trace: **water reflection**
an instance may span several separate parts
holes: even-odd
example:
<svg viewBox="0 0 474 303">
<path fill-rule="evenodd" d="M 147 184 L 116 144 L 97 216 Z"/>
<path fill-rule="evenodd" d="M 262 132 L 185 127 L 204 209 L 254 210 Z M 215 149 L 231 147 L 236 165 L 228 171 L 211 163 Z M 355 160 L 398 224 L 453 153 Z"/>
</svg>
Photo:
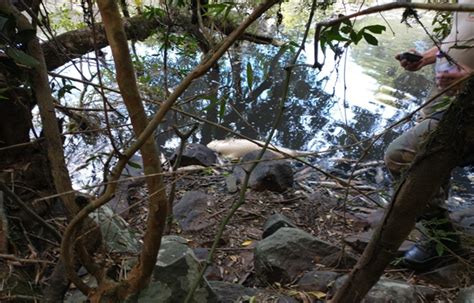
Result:
<svg viewBox="0 0 474 303">
<path fill-rule="evenodd" d="M 391 13 L 397 18 L 389 19 L 391 29 L 398 34 L 386 33 L 379 37 L 379 46 L 375 47 L 362 43 L 348 50 L 340 62 L 335 62 L 331 55 L 327 55 L 325 68 L 321 71 L 305 67 L 294 68 L 284 118 L 273 140 L 275 144 L 292 148 L 316 151 L 342 145 L 352 144 L 357 141 L 369 138 L 403 116 L 416 106 L 426 94 L 430 84 L 430 69 L 417 73 L 404 72 L 393 58 L 396 53 L 416 46 L 428 48 L 429 44 L 425 34 L 418 28 L 409 28 L 399 22 L 399 14 Z M 265 139 L 275 119 L 277 105 L 283 93 L 284 70 L 293 54 L 288 49 L 241 44 L 231 52 L 227 60 L 222 60 L 219 69 L 215 69 L 200 81 L 196 81 L 185 93 L 184 99 L 199 95 L 205 95 L 206 99 L 183 106 L 184 109 L 247 136 L 258 139 Z M 200 133 L 195 134 L 192 140 L 206 144 L 213 139 L 220 139 L 232 135 L 214 126 L 205 125 Z M 383 149 L 395 135 L 391 130 L 377 143 L 370 157 L 380 159 L 383 153 Z M 300 62 L 314 64 L 313 47 L 309 44 Z M 349 150 L 341 150 L 339 155 L 356 157 L 364 147 L 360 146 Z M 381 18 L 369 17 L 359 21 L 360 25 L 385 23 Z M 160 144 L 170 147 L 178 143 L 169 144 L 172 133 L 159 137 Z M 252 67 L 252 89 L 248 85 L 248 65 Z M 180 123 L 185 123 L 186 118 L 180 117 Z"/>
</svg>

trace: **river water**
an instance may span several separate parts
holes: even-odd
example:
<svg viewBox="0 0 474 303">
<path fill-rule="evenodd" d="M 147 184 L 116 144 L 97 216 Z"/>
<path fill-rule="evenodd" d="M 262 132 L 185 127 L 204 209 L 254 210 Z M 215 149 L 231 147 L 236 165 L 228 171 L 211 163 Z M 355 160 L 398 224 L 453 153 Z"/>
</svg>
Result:
<svg viewBox="0 0 474 303">
<path fill-rule="evenodd" d="M 322 71 L 308 67 L 294 67 L 283 118 L 271 143 L 294 149 L 319 152 L 326 151 L 320 159 L 342 158 L 357 159 L 363 155 L 369 145 L 365 140 L 369 140 L 379 133 L 383 133 L 373 145 L 365 160 L 381 160 L 387 145 L 399 134 L 413 125 L 413 120 L 392 129 L 388 127 L 412 111 L 423 101 L 432 84 L 433 68 L 427 67 L 415 73 L 404 71 L 393 57 L 398 53 L 413 48 L 422 51 L 432 46 L 429 38 L 418 24 L 413 23 L 409 26 L 400 22 L 402 11 L 398 10 L 360 19 L 355 23 L 360 26 L 382 24 L 388 29 L 381 35 L 377 35 L 379 46 L 372 46 L 363 41 L 348 48 L 340 58 L 336 59 L 331 51 L 327 51 Z M 181 108 L 193 114 L 229 128 L 243 135 L 263 141 L 271 129 L 284 89 L 285 69 L 294 55 L 289 49 L 241 43 L 230 51 L 214 71 L 192 84 L 181 99 Z M 107 140 L 99 140 L 91 147 L 72 138 L 69 142 L 69 163 L 77 187 L 89 185 L 100 180 L 101 161 L 96 161 L 110 148 Z M 142 59 L 139 77 L 149 99 L 161 99 L 152 89 L 164 88 L 162 52 L 155 47 L 152 42 L 136 45 Z M 168 57 L 169 71 L 166 85 L 171 89 L 178 84 L 183 75 L 198 63 L 199 57 L 185 55 L 176 50 L 170 52 Z M 179 139 L 169 130 L 172 125 L 185 125 L 193 120 L 180 115 L 169 115 L 166 122 L 157 130 L 156 141 L 168 154 L 179 145 Z M 469 169 L 460 169 L 455 172 L 455 200 L 464 205 L 471 193 Z M 236 136 L 217 127 L 204 124 L 188 140 L 205 144 L 214 139 L 220 139 Z M 283 40 L 301 41 L 301 33 L 283 27 L 277 28 L 273 27 L 264 29 L 267 33 Z M 299 59 L 298 64 L 314 64 L 314 42 L 309 41 Z M 422 21 L 429 26 L 432 16 L 421 13 Z M 128 140 L 122 131 L 115 132 L 122 143 Z M 117 124 L 130 122 L 125 118 L 115 117 Z M 89 150 L 87 159 L 76 150 Z M 147 108 L 151 114 L 156 110 L 156 106 L 149 104 Z M 318 161 L 322 165 L 331 165 L 331 161 Z M 110 51 L 105 48 L 106 58 L 110 61 Z M 101 100 L 96 103 L 101 107 Z"/>
</svg>

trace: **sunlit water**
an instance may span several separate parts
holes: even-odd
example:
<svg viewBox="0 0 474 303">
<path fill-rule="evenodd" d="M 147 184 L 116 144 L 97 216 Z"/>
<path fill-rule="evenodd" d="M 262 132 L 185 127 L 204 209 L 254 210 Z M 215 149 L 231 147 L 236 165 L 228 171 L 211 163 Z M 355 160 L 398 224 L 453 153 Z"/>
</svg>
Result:
<svg viewBox="0 0 474 303">
<path fill-rule="evenodd" d="M 422 51 L 430 47 L 430 41 L 421 28 L 414 23 L 412 28 L 400 23 L 401 10 L 383 14 L 389 23 L 379 17 L 369 17 L 356 21 L 362 25 L 377 24 L 387 24 L 387 31 L 378 38 L 380 46 L 371 46 L 362 40 L 358 45 L 349 47 L 342 56 L 336 60 L 329 50 L 325 59 L 325 65 L 321 71 L 308 67 L 295 67 L 293 71 L 283 118 L 272 141 L 275 144 L 299 150 L 318 151 L 332 150 L 322 155 L 316 162 L 322 165 L 331 165 L 330 161 L 321 160 L 337 157 L 356 159 L 362 156 L 368 143 L 355 144 L 360 141 L 369 140 L 378 134 L 382 133 L 367 156 L 367 160 L 382 159 L 386 146 L 403 131 L 412 126 L 413 121 L 389 130 L 388 127 L 412 111 L 422 102 L 430 87 L 433 73 L 429 66 L 416 73 L 407 72 L 400 68 L 394 57 L 397 53 L 412 48 Z M 220 124 L 251 138 L 265 140 L 273 124 L 283 92 L 285 73 L 284 69 L 289 63 L 294 53 L 269 46 L 258 46 L 242 43 L 221 60 L 218 77 L 208 75 L 197 81 L 185 92 L 182 100 L 200 95 L 206 96 L 182 107 L 198 116 Z M 88 146 L 76 139 L 69 141 L 69 164 L 77 188 L 96 183 L 103 178 L 100 174 L 104 157 L 99 161 L 101 153 L 111 151 L 110 142 L 101 138 L 94 146 Z M 142 77 L 146 87 L 163 87 L 162 71 L 158 67 L 162 65 L 162 53 L 147 44 L 137 44 L 140 55 L 144 55 Z M 161 132 L 173 125 L 182 125 L 192 121 L 179 115 L 176 122 L 171 114 L 157 132 L 156 141 L 168 154 L 180 144 L 173 132 Z M 168 85 L 171 89 L 179 83 L 176 67 L 189 70 L 198 63 L 198 58 L 183 58 L 179 54 L 170 52 L 170 71 Z M 188 141 L 206 144 L 211 140 L 236 136 L 216 127 L 204 125 Z M 314 47 L 310 41 L 300 57 L 298 63 L 314 64 Z M 469 187 L 470 183 L 463 170 L 457 170 L 455 181 L 462 187 Z M 471 195 L 458 195 L 458 189 L 455 200 L 462 204 Z M 217 95 L 211 92 L 216 81 L 219 87 Z M 148 104 L 147 108 L 151 115 L 157 107 Z M 127 117 L 118 118 L 122 124 L 131 122 Z M 126 139 L 122 132 L 129 131 L 125 129 L 114 133 Z M 68 67 L 68 74 L 74 76 L 74 69 Z M 70 101 L 78 96 L 73 94 Z M 253 80 L 249 84 L 249 74 Z M 429 17 L 425 23 L 429 25 Z"/>
</svg>

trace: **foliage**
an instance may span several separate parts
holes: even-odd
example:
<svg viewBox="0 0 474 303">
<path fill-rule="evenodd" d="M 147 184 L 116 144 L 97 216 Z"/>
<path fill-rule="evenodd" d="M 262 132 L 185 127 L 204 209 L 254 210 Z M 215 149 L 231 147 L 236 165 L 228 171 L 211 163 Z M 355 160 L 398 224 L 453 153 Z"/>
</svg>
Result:
<svg viewBox="0 0 474 303">
<path fill-rule="evenodd" d="M 228 16 L 230 12 L 236 5 L 235 3 L 231 2 L 222 2 L 224 3 L 208 4 L 204 6 L 207 10 L 206 14 L 204 15 L 209 16 L 216 17 L 222 14 L 223 14 L 223 18 L 226 19 Z"/>
<path fill-rule="evenodd" d="M 380 34 L 387 29 L 386 27 L 378 24 L 365 26 L 358 30 L 354 28 L 354 27 L 350 20 L 345 20 L 334 25 L 323 29 L 320 36 L 320 46 L 324 54 L 327 46 L 334 52 L 335 56 L 341 55 L 343 51 L 343 47 L 346 48 L 352 43 L 356 45 L 363 39 L 371 45 L 378 46 L 378 39 L 372 34 Z M 341 47 L 341 42 L 344 45 Z"/>
<path fill-rule="evenodd" d="M 0 50 L 4 52 L 9 57 L 20 67 L 25 67 L 34 68 L 39 64 L 38 61 L 24 52 L 27 43 L 36 36 L 35 30 L 18 30 L 14 16 L 3 13 L 0 12 Z"/>
<path fill-rule="evenodd" d="M 52 30 L 56 32 L 65 32 L 80 29 L 86 27 L 86 24 L 82 20 L 82 15 L 77 11 L 68 7 L 64 3 L 58 10 L 53 12 L 49 14 L 49 24 Z"/>
<path fill-rule="evenodd" d="M 452 21 L 452 13 L 448 12 L 437 12 L 434 17 L 432 22 L 433 28 L 434 36 L 440 40 L 446 37 L 449 33 Z"/>
</svg>

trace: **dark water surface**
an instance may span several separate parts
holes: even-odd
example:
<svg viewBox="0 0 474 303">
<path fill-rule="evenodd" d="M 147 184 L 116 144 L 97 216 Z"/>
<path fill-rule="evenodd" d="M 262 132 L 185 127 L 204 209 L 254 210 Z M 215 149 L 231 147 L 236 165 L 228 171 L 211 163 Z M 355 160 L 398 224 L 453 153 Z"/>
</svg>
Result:
<svg viewBox="0 0 474 303">
<path fill-rule="evenodd" d="M 381 133 L 380 137 L 373 145 L 366 156 L 365 160 L 381 160 L 388 144 L 402 132 L 413 125 L 413 121 L 392 129 L 388 127 L 415 109 L 424 99 L 432 83 L 433 71 L 429 66 L 416 73 L 404 71 L 393 57 L 398 53 L 414 47 L 420 52 L 431 47 L 431 42 L 419 25 L 407 26 L 399 22 L 402 11 L 393 11 L 380 16 L 363 18 L 357 21 L 358 25 L 385 24 L 388 30 L 378 38 L 379 46 L 370 46 L 364 41 L 346 50 L 343 56 L 336 60 L 331 52 L 327 52 L 324 68 L 320 71 L 309 67 L 294 67 L 292 75 L 283 118 L 271 143 L 294 149 L 318 152 L 332 150 L 319 157 L 318 165 L 331 165 L 330 158 L 340 158 L 359 159 L 369 146 L 368 140 Z M 202 118 L 222 125 L 236 132 L 254 139 L 265 140 L 272 127 L 284 91 L 285 71 L 294 54 L 289 49 L 241 43 L 236 47 L 230 50 L 218 66 L 201 79 L 194 82 L 181 99 L 180 108 Z M 138 49 L 143 58 L 140 80 L 150 90 L 162 90 L 164 86 L 162 53 L 151 44 L 138 45 Z M 179 140 L 172 131 L 167 131 L 173 125 L 184 125 L 195 121 L 182 115 L 170 114 L 157 132 L 156 141 L 168 154 L 179 145 Z M 178 84 L 183 75 L 197 65 L 200 58 L 171 52 L 169 56 L 168 87 L 172 88 Z M 75 167 L 75 163 L 85 163 L 76 152 L 82 146 L 76 142 L 71 149 L 70 165 L 75 173 L 76 184 L 90 184 L 101 178 L 95 174 L 102 168 L 91 160 L 89 167 Z M 189 141 L 206 144 L 212 140 L 236 136 L 218 127 L 202 124 Z M 472 192 L 466 170 L 456 170 L 455 186 L 461 204 L 471 196 L 463 194 L 462 188 L 467 188 L 467 193 Z M 309 42 L 297 63 L 314 64 L 313 44 Z M 98 142 L 93 148 L 89 147 L 89 154 L 96 154 L 109 149 L 107 140 Z M 125 131 L 117 133 L 120 142 L 126 142 Z M 117 123 L 128 123 L 127 117 L 116 116 Z M 149 104 L 147 108 L 151 114 L 156 110 L 156 106 Z M 146 97 L 157 99 L 151 91 Z M 430 16 L 421 19 L 430 24 Z M 301 39 L 289 37 L 297 42 Z M 78 179 L 87 179 L 86 183 Z"/>
</svg>

